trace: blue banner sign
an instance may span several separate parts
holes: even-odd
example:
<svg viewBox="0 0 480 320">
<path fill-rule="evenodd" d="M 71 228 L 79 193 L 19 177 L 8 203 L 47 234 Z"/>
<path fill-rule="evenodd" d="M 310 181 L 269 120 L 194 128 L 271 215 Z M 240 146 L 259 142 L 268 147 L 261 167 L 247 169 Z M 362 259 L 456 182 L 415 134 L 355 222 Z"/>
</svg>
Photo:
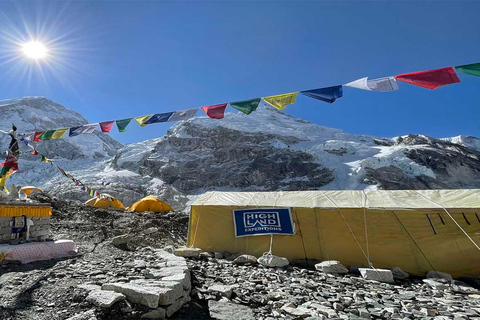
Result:
<svg viewBox="0 0 480 320">
<path fill-rule="evenodd" d="M 291 235 L 295 234 L 295 230 L 294 225 L 289 208 L 257 208 L 255 209 L 245 209 L 233 210 L 233 214 L 235 229 L 235 236 L 240 237 L 254 235 L 277 234 L 286 234 Z"/>
</svg>

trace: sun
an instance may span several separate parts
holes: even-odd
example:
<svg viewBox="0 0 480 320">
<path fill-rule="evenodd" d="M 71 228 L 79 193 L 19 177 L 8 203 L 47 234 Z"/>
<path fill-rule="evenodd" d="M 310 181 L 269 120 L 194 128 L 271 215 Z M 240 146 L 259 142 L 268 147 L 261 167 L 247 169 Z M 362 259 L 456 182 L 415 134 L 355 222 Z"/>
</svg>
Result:
<svg viewBox="0 0 480 320">
<path fill-rule="evenodd" d="M 34 59 L 40 59 L 45 58 L 47 54 L 47 50 L 45 46 L 41 43 L 36 41 L 30 41 L 30 42 L 23 44 L 23 53 L 28 57 Z"/>
</svg>

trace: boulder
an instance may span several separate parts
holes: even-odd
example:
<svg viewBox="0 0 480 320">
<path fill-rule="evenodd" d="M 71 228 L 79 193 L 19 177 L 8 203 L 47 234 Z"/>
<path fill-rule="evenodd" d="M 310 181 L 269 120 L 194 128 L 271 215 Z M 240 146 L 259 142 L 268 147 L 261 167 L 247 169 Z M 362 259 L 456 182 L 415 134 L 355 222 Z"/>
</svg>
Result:
<svg viewBox="0 0 480 320">
<path fill-rule="evenodd" d="M 120 235 L 112 238 L 111 240 L 113 245 L 117 247 L 128 243 L 131 242 L 131 236 L 124 234 L 125 235 Z"/>
<path fill-rule="evenodd" d="M 315 269 L 322 272 L 326 273 L 335 274 L 347 274 L 349 270 L 338 261 L 332 260 L 329 261 L 324 261 L 315 265 Z"/>
<path fill-rule="evenodd" d="M 451 275 L 447 273 L 442 272 L 433 270 L 429 270 L 426 276 L 426 278 L 439 278 L 444 279 L 448 281 L 452 281 L 453 279 Z"/>
<path fill-rule="evenodd" d="M 257 259 L 255 256 L 251 255 L 243 254 L 234 259 L 234 261 L 233 262 L 238 265 L 242 265 L 248 263 L 252 264 L 256 264 L 257 263 Z"/>
<path fill-rule="evenodd" d="M 124 294 L 127 298 L 128 301 L 146 306 L 153 309 L 157 308 L 160 304 L 165 305 L 173 303 L 178 297 L 178 293 L 170 288 L 153 285 L 149 286 L 144 283 L 109 283 L 102 285 L 102 290 L 106 290 L 113 291 Z M 180 284 L 180 289 L 183 293 L 183 288 Z"/>
<path fill-rule="evenodd" d="M 115 303 L 120 301 L 125 300 L 126 297 L 123 294 L 111 291 L 99 290 L 94 290 L 89 293 L 89 294 L 86 299 L 89 302 L 100 308 L 109 308 Z"/>
<path fill-rule="evenodd" d="M 289 262 L 287 258 L 275 256 L 276 255 L 266 254 L 268 255 L 263 255 L 257 260 L 259 264 L 269 267 L 283 267 L 289 265 Z"/>
<path fill-rule="evenodd" d="M 199 257 L 199 256 L 202 251 L 202 250 L 198 248 L 180 247 L 181 248 L 177 248 L 174 252 L 173 251 L 174 255 L 181 257 Z"/>
<path fill-rule="evenodd" d="M 404 280 L 408 278 L 409 278 L 409 274 L 398 267 L 395 267 L 391 269 L 393 276 L 394 279 L 399 280 Z"/>
<path fill-rule="evenodd" d="M 363 278 L 369 280 L 373 280 L 381 282 L 393 283 L 394 281 L 392 271 L 385 269 L 377 269 L 363 268 L 359 268 L 360 273 Z"/>
<path fill-rule="evenodd" d="M 217 293 L 224 297 L 225 297 L 229 299 L 231 298 L 233 290 L 233 286 L 227 285 L 218 284 L 214 284 L 208 288 L 208 292 Z"/>
<path fill-rule="evenodd" d="M 240 320 L 256 320 L 253 311 L 249 307 L 229 302 L 210 300 L 208 302 L 209 311 L 211 318 L 219 320 L 233 320 L 231 319 Z"/>
</svg>

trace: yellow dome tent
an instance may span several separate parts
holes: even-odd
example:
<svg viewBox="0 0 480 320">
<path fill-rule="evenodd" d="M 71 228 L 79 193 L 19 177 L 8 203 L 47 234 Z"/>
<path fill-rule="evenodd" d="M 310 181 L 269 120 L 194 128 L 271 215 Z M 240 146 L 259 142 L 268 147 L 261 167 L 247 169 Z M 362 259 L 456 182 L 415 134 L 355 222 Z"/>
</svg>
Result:
<svg viewBox="0 0 480 320">
<path fill-rule="evenodd" d="M 28 197 L 32 191 L 36 190 L 39 193 L 44 191 L 42 190 L 41 189 L 34 186 L 25 186 L 19 189 L 24 192 Z"/>
<path fill-rule="evenodd" d="M 105 195 L 101 198 L 93 198 L 85 202 L 86 205 L 88 205 L 106 209 L 107 208 L 112 208 L 125 209 L 125 207 L 121 201 L 109 195 L 103 194 Z"/>
<path fill-rule="evenodd" d="M 132 204 L 128 209 L 128 210 L 136 212 L 142 212 L 146 211 L 157 212 L 166 212 L 173 211 L 172 207 L 163 201 L 154 196 L 149 195 L 151 196 L 147 196 L 140 200 Z"/>
</svg>

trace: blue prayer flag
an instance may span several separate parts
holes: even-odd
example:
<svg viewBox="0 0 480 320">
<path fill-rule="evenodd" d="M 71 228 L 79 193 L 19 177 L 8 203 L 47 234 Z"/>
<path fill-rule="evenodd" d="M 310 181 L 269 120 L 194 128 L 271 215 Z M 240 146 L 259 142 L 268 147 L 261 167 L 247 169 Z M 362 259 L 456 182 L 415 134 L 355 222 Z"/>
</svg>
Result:
<svg viewBox="0 0 480 320">
<path fill-rule="evenodd" d="M 174 113 L 175 112 L 166 112 L 168 113 L 163 113 L 155 114 L 146 121 L 145 120 L 144 124 L 150 124 L 154 123 L 167 122 Z"/>
<path fill-rule="evenodd" d="M 337 85 L 339 86 L 335 86 L 310 90 L 302 91 L 300 93 L 306 96 L 316 99 L 329 103 L 333 103 L 337 99 L 343 96 L 343 90 L 341 85 Z"/>
</svg>

